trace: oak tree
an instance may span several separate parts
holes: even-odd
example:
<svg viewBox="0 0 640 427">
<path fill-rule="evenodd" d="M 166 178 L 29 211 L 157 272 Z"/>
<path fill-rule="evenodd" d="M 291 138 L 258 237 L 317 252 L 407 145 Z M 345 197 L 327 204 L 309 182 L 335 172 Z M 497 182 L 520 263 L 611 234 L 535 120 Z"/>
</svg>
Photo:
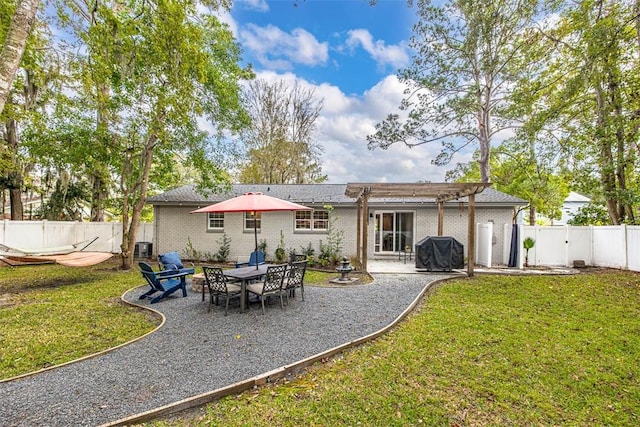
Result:
<svg viewBox="0 0 640 427">
<path fill-rule="evenodd" d="M 320 158 L 321 148 L 314 138 L 316 122 L 322 108 L 322 100 L 317 100 L 314 91 L 297 85 L 290 87 L 282 80 L 272 83 L 259 79 L 249 83 L 245 91 L 245 106 L 251 118 L 251 124 L 242 134 L 242 139 L 247 149 L 247 161 L 241 168 L 238 181 L 246 183 L 295 184 L 318 183 L 325 181 L 327 177 L 321 174 Z"/>
<path fill-rule="evenodd" d="M 519 61 L 513 59 L 528 41 L 520 36 L 526 33 L 538 12 L 538 2 L 534 0 L 497 1 L 449 0 L 441 3 L 421 0 L 417 2 L 418 21 L 414 26 L 410 44 L 415 53 L 410 66 L 399 73 L 399 79 L 408 86 L 400 107 L 403 112 L 390 114 L 383 122 L 376 125 L 376 132 L 367 137 L 369 148 L 386 148 L 400 141 L 410 147 L 435 142 L 442 143 L 442 152 L 432 161 L 439 165 L 447 164 L 455 153 L 475 143 L 480 153 L 478 160 L 482 182 L 490 182 L 490 145 L 499 133 L 520 124 L 507 113 L 508 94 L 515 79 L 521 71 Z"/>
<path fill-rule="evenodd" d="M 167 180 L 185 165 L 199 171 L 198 180 L 205 187 L 211 187 L 227 179 L 226 172 L 219 168 L 210 154 L 218 139 L 225 140 L 229 133 L 238 131 L 249 122 L 240 102 L 240 81 L 253 77 L 251 70 L 240 66 L 241 52 L 229 28 L 204 7 L 216 8 L 227 2 L 185 0 L 177 1 L 156 0 L 141 2 L 91 2 L 92 7 L 69 8 L 68 22 L 81 26 L 74 29 L 74 33 L 84 46 L 78 53 L 74 75 L 78 83 L 74 94 L 76 102 L 65 105 L 66 115 L 57 117 L 61 129 L 71 129 L 70 138 L 51 138 L 49 148 L 68 153 L 67 159 L 74 164 L 80 160 L 100 171 L 101 176 L 113 184 L 117 197 L 112 200 L 112 208 L 122 217 L 122 268 L 127 269 L 132 266 L 135 238 L 149 189 L 155 184 Z M 200 121 L 209 121 L 213 133 L 202 131 Z M 72 19 L 79 14 L 86 19 Z"/>
</svg>

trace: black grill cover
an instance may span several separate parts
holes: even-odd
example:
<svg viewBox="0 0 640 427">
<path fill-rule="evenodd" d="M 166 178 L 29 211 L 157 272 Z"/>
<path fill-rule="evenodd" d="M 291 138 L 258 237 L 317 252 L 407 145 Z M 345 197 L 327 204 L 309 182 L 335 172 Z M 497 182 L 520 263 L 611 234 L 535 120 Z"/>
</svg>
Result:
<svg viewBox="0 0 640 427">
<path fill-rule="evenodd" d="M 464 248 L 462 244 L 452 237 L 438 236 L 428 236 L 415 244 L 416 269 L 425 269 L 429 271 L 450 271 L 453 269 L 459 269 L 464 268 Z"/>
</svg>

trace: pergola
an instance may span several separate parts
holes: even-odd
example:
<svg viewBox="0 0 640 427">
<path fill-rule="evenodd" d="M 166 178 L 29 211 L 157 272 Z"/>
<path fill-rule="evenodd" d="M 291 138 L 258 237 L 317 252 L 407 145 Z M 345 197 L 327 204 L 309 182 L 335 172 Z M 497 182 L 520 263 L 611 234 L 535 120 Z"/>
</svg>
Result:
<svg viewBox="0 0 640 427">
<path fill-rule="evenodd" d="M 442 236 L 443 232 L 444 208 L 444 203 L 448 201 L 468 197 L 468 237 L 467 250 L 468 256 L 467 271 L 469 276 L 473 276 L 473 268 L 475 256 L 475 195 L 492 185 L 488 183 L 349 183 L 346 188 L 345 195 L 356 199 L 357 205 L 357 258 L 361 262 L 363 269 L 367 270 L 368 242 L 368 203 L 371 198 L 434 198 L 438 206 L 438 236 Z"/>
</svg>

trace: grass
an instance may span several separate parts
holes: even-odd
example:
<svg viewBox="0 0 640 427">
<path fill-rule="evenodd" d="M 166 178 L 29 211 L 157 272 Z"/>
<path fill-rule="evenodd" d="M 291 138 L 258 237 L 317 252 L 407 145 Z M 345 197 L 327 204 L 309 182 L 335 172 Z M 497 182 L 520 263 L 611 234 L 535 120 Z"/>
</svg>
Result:
<svg viewBox="0 0 640 427">
<path fill-rule="evenodd" d="M 298 378 L 239 395 L 227 397 L 204 408 L 172 419 L 150 423 L 155 426 L 298 426 L 341 426 L 354 425 L 415 426 L 421 425 L 456 426 L 556 425 L 580 426 L 593 425 L 635 426 L 640 424 L 640 274 L 611 271 L 577 276 L 506 277 L 502 276 L 482 276 L 472 280 L 457 280 L 444 285 L 428 299 L 424 306 L 391 334 L 310 369 Z"/>
<path fill-rule="evenodd" d="M 120 301 L 120 296 L 128 289 L 144 284 L 137 268 L 125 272 L 118 270 L 119 262 L 112 261 L 85 268 L 75 268 L 58 265 L 43 265 L 0 268 L 0 351 L 0 380 L 32 372 L 87 356 L 132 340 L 154 329 L 160 323 L 160 318 L 152 313 L 129 306 Z M 338 274 L 309 270 L 305 281 L 310 285 L 322 285 Z"/>
<path fill-rule="evenodd" d="M 482 276 L 445 283 L 413 314 L 390 334 L 310 368 L 296 378 L 227 398 L 173 418 L 149 423 L 155 426 L 215 426 L 219 425 L 310 426 L 374 425 L 397 426 L 440 425 L 455 426 L 550 425 L 602 425 L 631 426 L 640 425 L 640 273 L 607 271 L 571 276 Z M 118 302 L 121 292 L 140 283 L 139 271 L 121 272 L 106 264 L 86 269 L 69 269 L 58 266 L 0 268 L 0 290 L 5 304 L 0 306 L 0 371 L 5 378 L 69 360 L 107 348 L 145 333 L 156 325 L 158 320 Z M 321 284 L 336 273 L 319 273 L 312 281 Z"/>
<path fill-rule="evenodd" d="M 115 263 L 104 263 L 88 268 L 73 268 L 56 265 L 22 266 L 14 268 L 0 267 L 0 380 L 70 361 L 118 345 L 140 336 L 155 328 L 159 323 L 160 319 L 144 311 L 125 305 L 119 298 L 126 290 L 141 284 L 139 271 L 133 270 L 126 272 L 118 271 Z"/>
</svg>

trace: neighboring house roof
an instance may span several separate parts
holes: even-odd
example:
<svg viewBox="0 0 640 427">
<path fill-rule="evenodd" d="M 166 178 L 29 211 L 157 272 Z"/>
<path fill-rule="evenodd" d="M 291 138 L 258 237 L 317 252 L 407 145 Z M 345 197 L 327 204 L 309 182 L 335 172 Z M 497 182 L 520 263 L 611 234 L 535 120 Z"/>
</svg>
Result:
<svg viewBox="0 0 640 427">
<path fill-rule="evenodd" d="M 149 197 L 147 203 L 153 205 L 188 205 L 199 206 L 205 204 L 211 204 L 221 201 L 249 192 L 261 192 L 268 195 L 297 203 L 311 205 L 315 204 L 322 205 L 326 204 L 335 205 L 354 205 L 355 199 L 345 195 L 347 184 L 233 184 L 230 191 L 226 192 L 204 195 L 197 192 L 194 185 L 187 185 L 167 191 L 161 194 Z M 526 201 L 498 191 L 491 188 L 487 188 L 475 196 L 476 204 L 493 205 L 527 205 Z M 414 204 L 435 203 L 435 198 L 421 198 L 407 197 L 405 198 L 376 198 L 370 200 L 369 205 L 388 204 Z M 457 203 L 467 201 L 467 196 L 459 199 L 447 203 Z"/>
<path fill-rule="evenodd" d="M 591 199 L 578 193 L 571 191 L 567 197 L 564 201 L 565 202 L 574 202 L 587 203 L 591 201 Z"/>
</svg>

